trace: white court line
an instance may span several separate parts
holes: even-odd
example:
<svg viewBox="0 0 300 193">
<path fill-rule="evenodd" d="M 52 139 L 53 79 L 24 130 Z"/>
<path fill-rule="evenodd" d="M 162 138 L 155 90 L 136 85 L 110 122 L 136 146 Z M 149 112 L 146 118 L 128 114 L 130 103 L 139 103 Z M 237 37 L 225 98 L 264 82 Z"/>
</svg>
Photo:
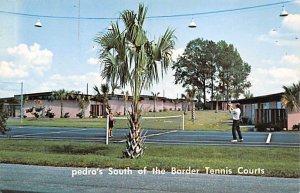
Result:
<svg viewBox="0 0 300 193">
<path fill-rule="evenodd" d="M 13 137 L 16 137 L 29 136 L 41 135 L 48 134 L 52 134 L 57 133 L 55 134 L 68 132 L 77 131 L 81 131 L 79 130 L 83 131 L 88 129 L 77 129 L 75 130 L 68 130 L 62 131 L 50 132 L 36 133 L 25 134 L 19 135 L 13 135 Z"/>
<path fill-rule="evenodd" d="M 191 145 L 202 146 L 231 146 L 248 147 L 274 147 L 289 148 L 293 148 L 298 147 L 300 146 L 283 145 L 268 145 L 268 146 L 261 144 L 255 145 L 257 144 L 253 144 L 237 143 L 222 143 L 224 144 L 216 143 L 194 143 Z M 167 142 L 159 142 L 147 141 L 144 143 L 151 144 L 158 144 L 175 145 L 190 145 L 190 143 L 178 142 L 179 143 Z"/>
<path fill-rule="evenodd" d="M 266 142 L 266 144 L 270 144 L 271 140 L 271 138 L 272 134 L 270 133 L 269 132 Z"/>
<path fill-rule="evenodd" d="M 145 137 L 157 136 L 165 134 L 177 132 L 177 130 L 172 130 L 174 131 L 171 131 L 159 133 L 147 135 Z"/>
<path fill-rule="evenodd" d="M 93 138 L 77 137 L 52 137 L 53 136 L 49 137 L 45 136 L 46 137 L 36 136 L 30 136 L 24 139 L 62 139 L 78 140 L 96 140 L 103 139 L 104 141 L 105 137 Z M 12 136 L 13 139 L 23 139 L 22 137 L 15 138 L 17 137 Z"/>
<path fill-rule="evenodd" d="M 214 143 L 218 142 L 216 143 L 221 144 L 231 143 L 230 140 L 216 140 L 206 141 L 208 140 L 201 141 L 197 140 L 199 141 L 190 140 L 192 141 L 178 140 L 164 140 L 154 139 L 150 139 L 146 142 L 168 142 L 172 143 L 170 142 L 178 143 L 182 142 L 183 143 L 194 143 L 192 144 L 197 143 Z M 243 142 L 243 144 L 263 144 L 263 142 Z"/>
<path fill-rule="evenodd" d="M 156 136 L 165 134 L 177 132 L 177 130 L 173 130 L 173 131 L 164 132 L 160 133 L 152 134 L 144 136 L 145 138 L 153 136 Z M 127 141 L 127 139 L 119 141 L 117 141 L 121 143 Z"/>
<path fill-rule="evenodd" d="M 184 135 L 186 134 L 176 134 L 171 136 L 178 136 L 193 137 L 211 137 L 226 138 L 231 138 L 232 135 L 231 134 L 221 135 L 203 135 L 199 134 L 195 135 L 188 134 Z M 247 135 L 247 138 L 256 138 L 258 139 L 263 138 L 264 140 L 265 136 L 265 135 L 258 136 L 256 135 L 252 135 L 254 136 Z"/>
</svg>

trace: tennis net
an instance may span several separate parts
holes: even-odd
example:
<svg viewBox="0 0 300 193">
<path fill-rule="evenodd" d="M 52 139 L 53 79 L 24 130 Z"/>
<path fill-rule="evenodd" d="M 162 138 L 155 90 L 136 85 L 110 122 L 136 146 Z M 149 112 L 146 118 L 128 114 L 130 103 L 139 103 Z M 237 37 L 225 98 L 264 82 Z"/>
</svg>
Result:
<svg viewBox="0 0 300 193">
<path fill-rule="evenodd" d="M 160 130 L 184 130 L 184 116 L 182 115 L 176 115 L 172 116 L 168 116 L 152 117 L 142 117 L 141 128 L 145 130 L 151 130 L 151 129 L 155 130 L 159 129 Z M 114 117 L 114 127 L 115 129 L 122 128 L 122 129 L 129 128 L 129 122 L 127 117 Z"/>
</svg>

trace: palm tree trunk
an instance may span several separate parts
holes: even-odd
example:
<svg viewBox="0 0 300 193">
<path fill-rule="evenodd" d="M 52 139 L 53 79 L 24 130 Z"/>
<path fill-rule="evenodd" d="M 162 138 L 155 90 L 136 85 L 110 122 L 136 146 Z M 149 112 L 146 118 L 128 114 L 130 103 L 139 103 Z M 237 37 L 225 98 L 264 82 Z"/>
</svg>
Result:
<svg viewBox="0 0 300 193">
<path fill-rule="evenodd" d="M 63 118 L 63 102 L 61 100 L 61 114 L 60 118 Z"/>
<path fill-rule="evenodd" d="M 195 111 L 194 102 L 190 103 L 192 104 L 192 122 L 194 122 L 195 118 Z"/>
<path fill-rule="evenodd" d="M 136 63 L 135 80 L 133 91 L 134 91 L 132 109 L 132 111 L 128 118 L 130 127 L 129 129 L 129 133 L 127 136 L 126 149 L 123 153 L 123 157 L 130 158 L 134 159 L 142 156 L 144 151 L 143 146 L 143 140 L 141 128 L 141 124 L 142 120 L 141 115 L 142 110 L 139 106 L 140 86 L 140 80 L 141 82 L 139 75 L 138 64 Z"/>
<path fill-rule="evenodd" d="M 137 110 L 139 111 L 132 111 L 128 118 L 130 124 L 129 133 L 127 136 L 126 146 L 126 150 L 123 153 L 123 157 L 130 158 L 134 159 L 142 156 L 144 151 L 143 144 L 144 142 L 142 134 L 142 131 L 140 127 L 141 126 L 142 118 L 140 113 L 141 111 L 141 109 Z M 135 109 L 134 106 L 133 109 Z"/>
</svg>

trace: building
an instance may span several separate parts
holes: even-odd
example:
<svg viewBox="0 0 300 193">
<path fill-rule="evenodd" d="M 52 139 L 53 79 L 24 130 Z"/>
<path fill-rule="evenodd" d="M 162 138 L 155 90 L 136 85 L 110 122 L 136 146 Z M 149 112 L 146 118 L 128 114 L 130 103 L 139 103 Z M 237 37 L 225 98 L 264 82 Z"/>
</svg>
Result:
<svg viewBox="0 0 300 193">
<path fill-rule="evenodd" d="M 106 112 L 106 107 L 102 100 L 98 100 L 91 95 L 83 95 L 89 98 L 83 108 L 79 107 L 79 103 L 76 99 L 76 96 L 72 98 L 72 97 L 62 101 L 58 100 L 53 97 L 52 92 L 44 92 L 40 93 L 23 94 L 24 101 L 23 107 L 24 117 L 46 116 L 47 111 L 53 113 L 54 118 L 59 118 L 62 112 L 62 117 L 66 117 L 75 118 L 80 116 L 80 114 L 83 114 L 83 117 L 99 117 L 103 116 Z M 171 99 L 164 97 L 158 97 L 154 103 L 154 98 L 153 96 L 142 95 L 140 98 L 142 108 L 144 112 L 154 112 L 154 105 L 155 103 L 155 111 L 179 111 L 184 110 L 185 104 L 183 99 Z M 114 114 L 119 115 L 124 115 L 126 109 L 130 111 L 131 109 L 131 103 L 132 97 L 130 96 L 128 97 L 128 101 L 125 101 L 123 95 L 114 95 L 108 95 L 108 102 Z M 17 117 L 20 116 L 20 108 L 19 96 L 15 96 L 8 98 L 1 98 L 0 103 L 3 103 L 6 111 L 9 112 L 9 116 Z"/>
<path fill-rule="evenodd" d="M 242 99 L 234 101 L 232 102 L 237 102 L 241 104 L 242 108 L 242 113 L 244 117 L 246 117 L 250 118 L 251 122 L 255 124 L 264 123 L 273 123 L 275 124 L 281 121 L 285 122 L 284 121 L 288 118 L 286 118 L 285 109 L 281 102 L 281 100 L 283 93 L 277 93 L 275 94 L 267 95 L 249 98 L 247 99 Z"/>
<path fill-rule="evenodd" d="M 242 117 L 248 119 L 250 124 L 256 125 L 263 124 L 272 126 L 276 125 L 283 128 L 286 128 L 291 131 L 294 125 L 300 125 L 300 112 L 291 112 L 287 111 L 282 103 L 282 97 L 284 93 L 284 92 L 267 95 L 254 97 L 246 99 L 233 100 L 232 103 L 241 103 Z M 209 101 L 210 109 L 215 109 L 218 103 L 218 110 L 227 110 L 227 106 L 228 102 L 226 101 Z"/>
<path fill-rule="evenodd" d="M 241 99 L 232 101 L 232 103 L 241 103 L 242 116 L 250 119 L 250 123 L 256 125 L 262 124 L 279 127 L 286 128 L 291 131 L 294 125 L 300 125 L 300 112 L 291 112 L 287 111 L 285 107 L 282 103 L 282 97 L 284 93 L 283 92 L 267 95 L 254 97 L 246 99 Z M 224 106 L 224 100 L 221 105 Z"/>
</svg>

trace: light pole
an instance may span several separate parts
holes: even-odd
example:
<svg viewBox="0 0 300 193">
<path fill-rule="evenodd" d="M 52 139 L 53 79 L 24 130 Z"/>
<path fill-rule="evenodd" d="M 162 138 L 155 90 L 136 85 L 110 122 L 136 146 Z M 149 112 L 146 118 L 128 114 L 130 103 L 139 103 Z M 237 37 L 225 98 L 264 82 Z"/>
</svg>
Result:
<svg viewBox="0 0 300 193">
<path fill-rule="evenodd" d="M 20 104 L 21 102 L 20 106 L 21 104 L 20 109 L 20 120 L 22 124 L 23 122 L 23 115 L 24 117 L 23 112 L 23 82 L 21 82 L 21 91 Z"/>
</svg>

